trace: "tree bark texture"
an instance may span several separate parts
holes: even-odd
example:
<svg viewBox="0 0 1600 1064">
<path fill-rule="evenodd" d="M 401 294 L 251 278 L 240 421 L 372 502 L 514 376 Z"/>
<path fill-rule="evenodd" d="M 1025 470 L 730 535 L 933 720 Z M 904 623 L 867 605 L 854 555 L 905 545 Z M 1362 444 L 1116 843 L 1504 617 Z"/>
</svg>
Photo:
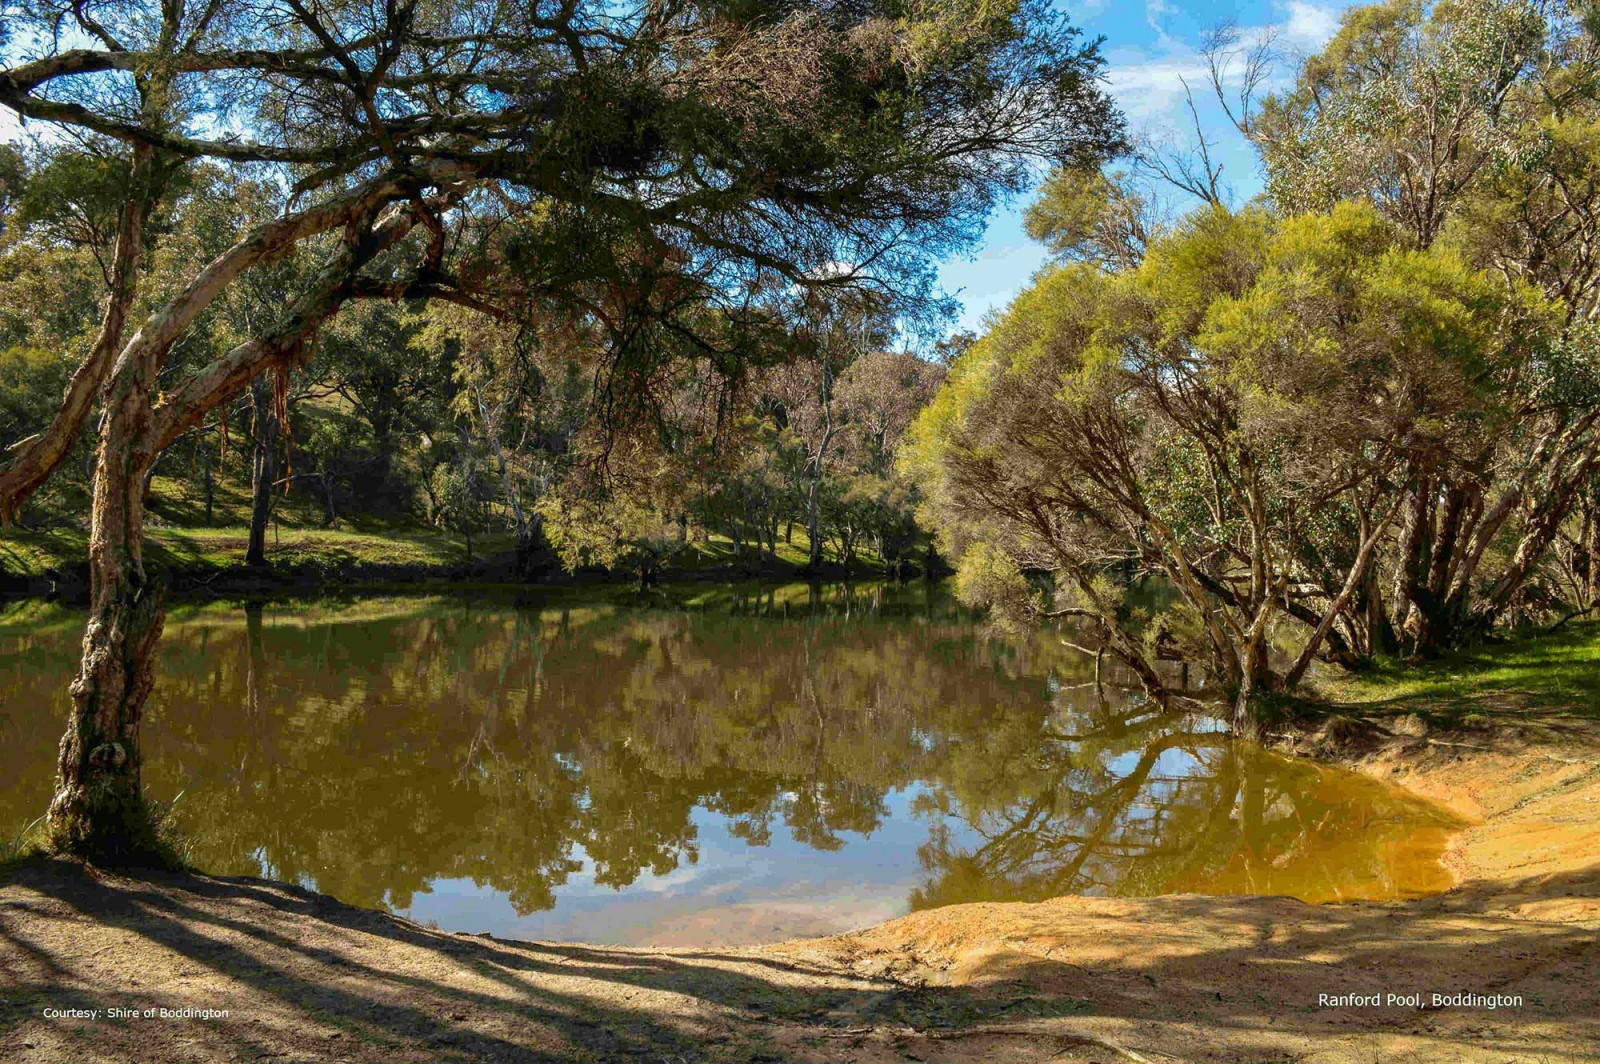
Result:
<svg viewBox="0 0 1600 1064">
<path fill-rule="evenodd" d="M 265 538 L 272 511 L 272 497 L 276 471 L 277 418 L 273 408 L 272 396 L 265 377 L 258 377 L 251 385 L 254 437 L 252 460 L 252 508 L 246 562 L 249 566 L 266 566 Z"/>
<path fill-rule="evenodd" d="M 146 443 L 151 423 L 154 358 L 119 359 L 102 403 L 89 544 L 91 605 L 79 675 L 70 688 L 72 706 L 68 727 L 60 745 L 55 794 L 48 815 L 47 831 L 54 849 L 110 865 L 160 861 L 161 848 L 141 784 L 140 720 L 142 707 L 152 687 L 154 652 L 163 624 L 160 588 L 146 577 L 142 562 L 144 473 L 156 456 Z"/>
</svg>

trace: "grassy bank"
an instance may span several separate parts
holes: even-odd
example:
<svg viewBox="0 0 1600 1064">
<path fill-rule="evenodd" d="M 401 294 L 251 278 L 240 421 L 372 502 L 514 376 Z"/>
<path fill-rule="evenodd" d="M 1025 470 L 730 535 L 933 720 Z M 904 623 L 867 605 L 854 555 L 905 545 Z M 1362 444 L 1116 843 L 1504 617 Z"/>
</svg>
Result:
<svg viewBox="0 0 1600 1064">
<path fill-rule="evenodd" d="M 269 590 L 274 587 L 369 586 L 443 582 L 522 583 L 515 570 L 514 537 L 505 533 L 474 536 L 470 555 L 464 537 L 425 527 L 352 528 L 330 529 L 276 525 L 267 536 L 265 570 L 245 565 L 249 531 L 246 526 L 197 528 L 156 527 L 146 531 L 146 568 L 176 591 Z M 87 581 L 87 533 L 78 528 L 31 531 L 13 528 L 0 532 L 0 596 L 22 597 L 55 593 L 80 598 Z M 809 558 L 805 534 L 797 530 L 791 543 L 779 542 L 775 557 L 768 559 L 747 546 L 740 552 L 726 536 L 680 544 L 659 574 L 665 580 L 757 577 L 777 579 L 798 579 Z M 837 563 L 826 563 L 821 574 L 829 579 L 882 577 L 887 570 L 880 556 L 865 550 L 853 562 L 847 574 Z M 540 582 L 570 582 L 551 559 Z M 632 579 L 631 574 L 592 571 L 581 574 L 582 579 Z"/>
<path fill-rule="evenodd" d="M 147 500 L 146 566 L 179 588 L 202 586 L 231 577 L 309 583 L 321 581 L 456 575 L 457 571 L 510 551 L 510 536 L 474 536 L 473 558 L 469 560 L 464 537 L 407 521 L 370 517 L 340 520 L 335 528 L 324 528 L 324 511 L 304 492 L 279 501 L 266 540 L 270 573 L 253 572 L 246 567 L 250 500 L 247 487 L 219 477 L 209 507 L 184 482 L 157 476 Z M 83 581 L 87 563 L 87 518 L 58 518 L 50 527 L 34 530 L 11 528 L 0 530 L 0 591 L 39 593 L 56 586 L 69 593 Z"/>
<path fill-rule="evenodd" d="M 1352 675 L 1329 671 L 1317 681 L 1317 689 L 1328 701 L 1358 709 L 1362 715 L 1378 719 L 1416 714 L 1434 726 L 1448 728 L 1511 722 L 1530 713 L 1600 720 L 1600 622 L 1569 624 L 1554 634 L 1530 636 L 1462 651 L 1425 663 L 1385 662 L 1366 672 Z"/>
<path fill-rule="evenodd" d="M 146 533 L 146 567 L 181 587 L 229 576 L 319 576 L 325 580 L 361 581 L 365 579 L 509 579 L 515 537 L 505 534 L 474 536 L 470 556 L 463 537 L 422 526 L 372 530 L 276 527 L 267 536 L 268 573 L 248 569 L 245 563 L 249 529 L 242 527 L 154 528 Z M 59 574 L 71 574 L 87 565 L 87 535 L 81 528 L 34 531 L 12 529 L 0 534 L 0 584 L 46 586 Z M 703 542 L 688 541 L 671 555 L 663 576 L 759 575 L 785 577 L 797 575 L 807 563 L 807 539 L 797 530 L 792 543 L 779 543 L 775 559 L 765 559 L 747 546 L 741 554 L 726 537 L 714 536 Z M 851 576 L 879 577 L 886 571 L 881 558 L 868 550 L 858 555 L 850 568 Z M 835 563 L 824 567 L 830 577 L 843 573 Z"/>
<path fill-rule="evenodd" d="M 391 565 L 442 569 L 468 562 L 463 538 L 428 529 L 371 532 L 325 529 L 277 528 L 267 536 L 267 555 L 273 565 Z M 201 574 L 243 566 L 249 540 L 246 526 L 186 529 L 156 528 L 146 533 L 146 562 L 159 571 Z M 37 532 L 10 530 L 0 536 L 0 566 L 15 576 L 34 577 L 84 564 L 87 557 L 87 534 L 80 529 L 61 529 Z M 509 548 L 509 536 L 474 537 L 474 552 L 480 559 Z"/>
</svg>

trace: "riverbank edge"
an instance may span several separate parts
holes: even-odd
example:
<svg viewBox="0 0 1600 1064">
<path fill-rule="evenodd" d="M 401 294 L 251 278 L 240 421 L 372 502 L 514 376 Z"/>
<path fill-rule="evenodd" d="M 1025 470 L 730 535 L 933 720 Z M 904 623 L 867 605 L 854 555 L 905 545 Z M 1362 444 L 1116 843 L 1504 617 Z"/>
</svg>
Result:
<svg viewBox="0 0 1600 1064">
<path fill-rule="evenodd" d="M 590 568 L 571 573 L 551 566 L 526 579 L 515 577 L 513 558 L 509 555 L 475 564 L 420 565 L 355 564 L 269 564 L 263 568 L 240 565 L 155 568 L 151 575 L 162 582 L 171 601 L 188 601 L 358 592 L 370 594 L 484 590 L 522 591 L 589 586 L 622 586 L 641 582 L 636 574 Z M 829 562 L 811 570 L 780 561 L 692 568 L 665 567 L 653 576 L 652 584 L 684 585 L 739 581 L 831 583 L 893 579 L 881 566 L 858 564 L 848 568 Z M 64 571 L 19 575 L 0 572 L 0 603 L 44 599 L 75 605 L 88 603 L 87 566 Z M 911 566 L 900 579 L 944 579 L 952 570 L 941 564 L 930 573 Z"/>
<path fill-rule="evenodd" d="M 1313 726 L 1271 735 L 1267 743 L 1282 754 L 1331 764 L 1398 787 L 1449 812 L 1464 824 L 1451 835 L 1442 861 L 1455 878 L 1455 886 L 1440 898 L 1459 894 L 1479 899 L 1486 911 L 1529 912 L 1600 923 L 1600 733 L 1600 722 L 1576 715 L 1531 711 L 1520 719 L 1480 718 L 1470 725 L 1438 726 L 1422 713 L 1368 713 L 1361 704 L 1334 707 Z M 1582 891 L 1571 892 L 1572 905 L 1559 902 L 1562 892 L 1551 885 L 1558 876 L 1586 876 L 1596 897 L 1585 898 Z"/>
</svg>

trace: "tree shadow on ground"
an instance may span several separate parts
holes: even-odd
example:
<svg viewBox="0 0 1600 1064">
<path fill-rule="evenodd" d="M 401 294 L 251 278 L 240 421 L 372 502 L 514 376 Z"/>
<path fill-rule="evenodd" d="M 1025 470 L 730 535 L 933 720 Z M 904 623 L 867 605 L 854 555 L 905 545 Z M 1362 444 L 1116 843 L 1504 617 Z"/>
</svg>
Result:
<svg viewBox="0 0 1600 1064">
<path fill-rule="evenodd" d="M 930 986 L 926 969 L 906 980 L 837 952 L 650 951 L 518 942 L 441 932 L 268 881 L 161 874 L 135 880 L 91 873 L 64 862 L 38 862 L 18 868 L 0 891 L 1 1059 L 559 1061 L 1118 1059 L 1096 1039 L 1121 1038 L 1156 1060 L 1283 1061 L 1285 1040 L 1318 1041 L 1400 1032 L 1515 1058 L 1528 1047 L 1521 1025 L 1539 1023 L 1553 1030 L 1552 1058 L 1600 1032 L 1576 1020 L 1583 992 L 1600 978 L 1596 926 L 1496 920 L 1478 915 L 1483 899 L 1464 892 L 1399 905 L 1312 907 L 1282 899 L 1176 897 L 1153 900 L 1143 922 L 1072 925 L 1047 906 L 998 907 L 988 932 L 1009 946 L 964 973 L 960 985 Z M 1394 1010 L 1372 1015 L 1317 1008 L 1311 993 L 1371 992 L 1375 985 L 1431 990 L 1447 990 L 1523 993 L 1531 1004 L 1486 1026 L 1467 1014 Z M 225 1021 L 41 1021 L 42 1008 L 129 1008 L 229 1008 Z M 1523 885 L 1541 897 L 1600 896 L 1600 869 Z M 1163 926 L 1194 935 L 1180 951 L 1141 951 L 1139 937 Z M 1110 960 L 1089 965 L 1055 958 L 1056 944 L 1098 945 Z"/>
<path fill-rule="evenodd" d="M 11 1029 L 39 1016 L 40 1008 L 229 1007 L 227 1021 L 189 1024 L 182 1033 L 207 1047 L 197 1058 L 419 1059 L 487 1061 L 760 1059 L 772 1027 L 788 1024 L 814 1025 L 820 1032 L 865 1023 L 911 1028 L 950 1014 L 950 1004 L 887 979 L 863 980 L 802 962 L 733 954 L 658 953 L 562 944 L 530 944 L 434 931 L 375 911 L 356 909 L 297 888 L 262 881 L 158 874 L 138 879 L 99 875 L 55 860 L 17 868 L 8 885 L 32 893 L 19 899 L 10 889 L 0 910 L 0 953 L 10 954 L 0 1029 Z M 161 1059 L 186 1059 L 172 1025 L 103 1022 L 53 1028 L 67 1059 L 117 1058 L 121 1047 L 160 1046 Z M 140 976 L 119 960 L 107 971 L 97 957 L 136 958 Z M 404 950 L 403 964 L 392 963 L 389 946 Z M 109 944 L 103 930 L 125 932 Z"/>
<path fill-rule="evenodd" d="M 1513 903 L 1600 899 L 1600 867 L 1514 881 L 1487 881 L 1410 902 L 1314 906 L 1269 919 L 1251 899 L 1171 898 L 1174 921 L 1194 925 L 1218 920 L 1236 924 L 1206 951 L 1141 966 L 1140 977 L 1181 997 L 1181 988 L 1214 995 L 1218 1004 L 1207 1021 L 1217 1030 L 1242 1036 L 1287 1028 L 1315 1043 L 1353 1036 L 1359 1026 L 1454 1045 L 1461 1060 L 1585 1060 L 1600 1041 L 1600 1017 L 1593 1012 L 1591 989 L 1600 979 L 1600 921 L 1543 921 L 1503 915 Z M 1317 995 L 1376 994 L 1421 994 L 1425 1005 L 1366 1010 L 1320 1007 Z M 1506 1011 L 1477 1008 L 1430 1009 L 1432 993 L 1521 996 L 1524 1004 Z M 1530 1055 L 1530 1038 L 1548 1056 Z M 1309 978 L 1296 977 L 1296 969 L 1312 973 Z"/>
<path fill-rule="evenodd" d="M 1534 715 L 1544 720 L 1600 722 L 1600 621 L 1571 624 L 1554 633 L 1534 638 L 1511 639 L 1457 651 L 1427 662 L 1382 662 L 1367 671 L 1334 683 L 1330 692 L 1337 711 L 1390 719 L 1415 712 L 1436 727 L 1454 728 L 1479 724 L 1523 722 Z"/>
</svg>

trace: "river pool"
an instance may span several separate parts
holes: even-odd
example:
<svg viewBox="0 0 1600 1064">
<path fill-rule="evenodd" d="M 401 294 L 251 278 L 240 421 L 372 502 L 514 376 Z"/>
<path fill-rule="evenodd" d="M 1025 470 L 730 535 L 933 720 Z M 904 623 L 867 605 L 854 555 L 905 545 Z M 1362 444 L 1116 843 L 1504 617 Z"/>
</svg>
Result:
<svg viewBox="0 0 1600 1064">
<path fill-rule="evenodd" d="M 745 944 L 852 929 L 923 907 L 956 902 L 1184 892 L 1282 894 L 1313 901 L 1406 897 L 1450 886 L 1439 860 L 1453 824 L 1440 810 L 1368 778 L 1236 743 L 1208 719 L 1155 713 L 1108 661 L 1100 665 L 1050 632 L 1004 637 L 934 584 L 895 586 L 674 587 L 646 599 L 611 588 L 463 598 L 408 597 L 284 604 L 177 606 L 171 611 L 144 733 L 146 787 L 157 800 L 172 801 L 194 865 L 215 874 L 271 876 L 453 930 L 537 939 L 660 945 Z M 0 607 L 0 829 L 13 835 L 45 809 L 83 615 L 37 602 Z"/>
</svg>

